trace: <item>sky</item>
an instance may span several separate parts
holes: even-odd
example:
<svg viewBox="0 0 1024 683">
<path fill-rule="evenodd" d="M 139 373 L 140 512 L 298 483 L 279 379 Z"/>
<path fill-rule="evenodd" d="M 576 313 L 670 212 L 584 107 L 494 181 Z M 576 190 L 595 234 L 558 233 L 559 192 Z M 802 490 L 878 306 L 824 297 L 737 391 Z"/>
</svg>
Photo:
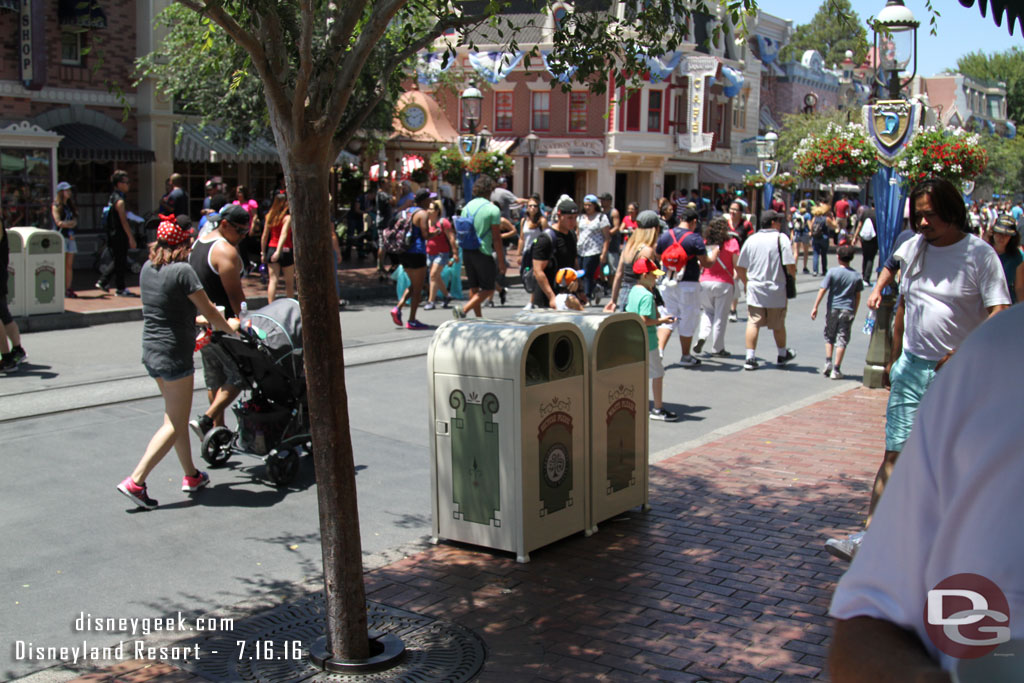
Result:
<svg viewBox="0 0 1024 683">
<path fill-rule="evenodd" d="M 922 24 L 918 32 L 918 76 L 933 76 L 947 69 L 955 70 L 957 59 L 966 54 L 980 50 L 988 54 L 1007 50 L 1015 46 L 1024 49 L 1024 43 L 1019 24 L 1015 25 L 1013 37 L 1008 33 L 1005 14 L 1000 28 L 995 25 L 990 6 L 987 17 L 982 17 L 976 2 L 973 7 L 964 7 L 956 0 L 932 0 L 932 6 L 941 13 L 937 19 L 936 36 L 930 34 L 929 13 L 923 0 L 905 0 L 905 4 Z M 793 20 L 794 26 L 809 23 L 822 3 L 818 0 L 757 0 L 761 11 L 780 17 Z M 850 0 L 850 4 L 862 22 L 885 8 L 886 0 Z M 867 33 L 869 42 L 874 38 L 870 31 Z"/>
</svg>

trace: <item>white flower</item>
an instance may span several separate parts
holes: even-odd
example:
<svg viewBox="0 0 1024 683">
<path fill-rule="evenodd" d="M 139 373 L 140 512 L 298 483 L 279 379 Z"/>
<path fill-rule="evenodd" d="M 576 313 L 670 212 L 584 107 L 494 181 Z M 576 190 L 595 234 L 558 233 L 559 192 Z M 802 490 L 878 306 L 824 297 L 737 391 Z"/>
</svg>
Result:
<svg viewBox="0 0 1024 683">
<path fill-rule="evenodd" d="M 861 156 L 862 152 L 859 148 L 855 148 L 851 151 L 851 155 L 856 158 Z"/>
<path fill-rule="evenodd" d="M 934 163 L 933 166 L 933 170 L 937 172 L 941 172 L 943 169 L 943 167 L 941 163 Z"/>
<path fill-rule="evenodd" d="M 951 166 L 951 170 L 959 174 L 962 170 L 962 166 L 960 164 L 956 163 Z"/>
<path fill-rule="evenodd" d="M 823 171 L 823 167 L 824 168 L 822 164 L 818 164 L 814 166 L 816 172 L 820 172 Z"/>
<path fill-rule="evenodd" d="M 907 163 L 905 159 L 901 159 L 898 163 L 898 168 L 902 169 L 906 169 Z"/>
</svg>

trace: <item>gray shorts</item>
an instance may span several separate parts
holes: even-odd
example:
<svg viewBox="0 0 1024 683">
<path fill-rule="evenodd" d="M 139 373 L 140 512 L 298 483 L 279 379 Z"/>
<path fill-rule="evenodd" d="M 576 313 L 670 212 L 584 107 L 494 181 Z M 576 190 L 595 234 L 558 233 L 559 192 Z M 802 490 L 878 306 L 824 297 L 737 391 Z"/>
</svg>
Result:
<svg viewBox="0 0 1024 683">
<path fill-rule="evenodd" d="M 209 390 L 215 390 L 227 385 L 239 388 L 244 388 L 245 384 L 240 375 L 237 367 L 224 351 L 218 348 L 213 344 L 206 344 L 200 352 L 203 363 L 203 374 L 206 385 Z"/>
<path fill-rule="evenodd" d="M 846 309 L 835 309 L 827 311 L 826 322 L 824 333 L 825 342 L 844 349 L 849 343 L 851 335 L 851 329 L 854 318 L 854 313 Z"/>
</svg>

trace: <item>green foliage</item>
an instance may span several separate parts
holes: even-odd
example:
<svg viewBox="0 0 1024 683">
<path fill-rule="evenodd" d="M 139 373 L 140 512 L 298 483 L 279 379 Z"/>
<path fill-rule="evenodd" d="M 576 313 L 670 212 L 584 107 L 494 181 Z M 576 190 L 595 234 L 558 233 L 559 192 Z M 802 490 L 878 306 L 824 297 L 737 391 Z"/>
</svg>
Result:
<svg viewBox="0 0 1024 683">
<path fill-rule="evenodd" d="M 854 54 L 853 59 L 856 64 L 862 63 L 866 57 L 869 49 L 869 38 L 866 25 L 852 8 L 849 0 L 825 0 L 809 24 L 798 25 L 791 40 L 780 52 L 780 61 L 785 62 L 800 59 L 804 51 L 813 49 L 821 53 L 827 67 L 831 68 L 832 64 L 841 64 L 845 59 L 845 50 L 852 50 Z"/>
<path fill-rule="evenodd" d="M 485 174 L 489 175 L 495 179 L 510 174 L 513 166 L 513 161 L 510 156 L 499 151 L 480 151 L 473 155 L 466 164 L 466 169 L 472 173 Z"/>
<path fill-rule="evenodd" d="M 794 159 L 797 174 L 804 178 L 818 178 L 825 182 L 834 182 L 847 179 L 853 182 L 872 175 L 879 169 L 875 145 L 867 138 L 866 130 L 862 125 L 852 123 L 844 125 L 829 124 L 823 135 L 808 137 L 801 141 Z"/>
<path fill-rule="evenodd" d="M 919 132 L 901 153 L 896 162 L 896 167 L 903 176 L 905 185 L 909 188 L 930 177 L 942 177 L 956 184 L 975 179 L 985 169 L 989 162 L 987 152 L 980 142 L 981 135 L 967 133 L 961 130 L 952 131 L 929 127 Z"/>
<path fill-rule="evenodd" d="M 461 182 L 461 178 L 465 168 L 465 160 L 460 150 L 456 148 L 451 148 L 443 147 L 430 157 L 430 164 L 441 179 L 453 185 L 457 185 Z"/>
<path fill-rule="evenodd" d="M 975 178 L 977 190 L 975 196 L 985 197 L 994 194 L 1016 195 L 1024 185 L 1024 139 L 1019 135 L 1011 140 L 1000 136 L 983 134 L 980 138 L 980 144 L 988 154 L 988 164 L 984 171 Z"/>
<path fill-rule="evenodd" d="M 1024 122 L 1024 49 L 1015 46 L 1006 51 L 987 55 L 983 51 L 972 52 L 960 57 L 957 62 L 959 72 L 971 78 L 986 81 L 1001 81 L 1006 84 L 1007 94 L 1007 117 L 1016 122 Z"/>
<path fill-rule="evenodd" d="M 783 114 L 782 119 L 782 129 L 778 131 L 779 138 L 776 144 L 776 158 L 783 163 L 794 158 L 801 140 L 810 137 L 819 137 L 823 135 L 830 124 L 839 125 L 844 125 L 849 122 L 847 111 L 833 110 L 827 110 L 819 113 L 807 114 Z M 859 111 L 852 121 L 859 122 Z"/>
</svg>

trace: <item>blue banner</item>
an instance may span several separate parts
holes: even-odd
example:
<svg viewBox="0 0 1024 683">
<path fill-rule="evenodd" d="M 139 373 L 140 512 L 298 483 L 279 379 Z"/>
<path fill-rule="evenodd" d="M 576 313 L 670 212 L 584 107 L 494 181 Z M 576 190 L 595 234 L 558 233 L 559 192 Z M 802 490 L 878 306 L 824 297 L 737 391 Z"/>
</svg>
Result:
<svg viewBox="0 0 1024 683">
<path fill-rule="evenodd" d="M 882 165 L 871 180 L 876 210 L 875 228 L 878 235 L 879 257 L 879 264 L 876 270 L 878 272 L 894 251 L 894 243 L 903 227 L 904 204 L 908 196 L 902 185 L 902 176 L 893 168 Z"/>
<path fill-rule="evenodd" d="M 769 182 L 764 185 L 763 191 L 763 195 L 762 208 L 766 210 L 771 208 L 771 202 L 773 197 L 774 189 L 772 183 Z"/>
</svg>

